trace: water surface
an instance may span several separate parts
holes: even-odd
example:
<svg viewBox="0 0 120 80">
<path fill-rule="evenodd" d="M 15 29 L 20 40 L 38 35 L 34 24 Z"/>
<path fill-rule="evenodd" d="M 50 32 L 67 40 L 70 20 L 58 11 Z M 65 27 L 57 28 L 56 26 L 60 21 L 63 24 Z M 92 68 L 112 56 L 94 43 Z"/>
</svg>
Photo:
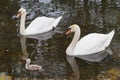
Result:
<svg viewBox="0 0 120 80">
<path fill-rule="evenodd" d="M 116 33 L 110 46 L 112 49 L 114 53 L 113 55 L 109 55 L 105 57 L 102 61 L 95 63 L 76 58 L 75 58 L 77 62 L 79 68 L 80 76 L 80 80 L 103 80 L 111 78 L 109 76 L 112 69 L 112 74 L 115 80 L 119 80 L 120 75 L 114 75 L 119 71 L 120 61 L 120 25 L 120 1 L 118 0 L 83 0 L 69 0 L 71 1 L 63 0 L 64 1 L 58 0 L 22 0 L 18 1 L 12 0 L 4 0 L 0 2 L 0 12 L 1 10 L 0 17 L 0 76 L 5 76 L 6 79 L 8 75 L 9 76 L 14 80 L 47 80 L 71 80 L 69 79 L 73 80 L 75 79 L 72 79 L 73 75 L 73 71 L 66 58 L 66 54 L 65 51 L 70 42 L 71 42 L 73 35 L 70 35 L 67 39 L 63 34 L 66 28 L 70 26 L 71 24 L 75 23 L 81 26 L 82 33 L 81 37 L 87 34 L 92 32 L 107 33 L 114 29 L 116 30 Z M 55 30 L 44 34 L 39 34 L 35 36 L 27 36 L 29 37 L 20 36 L 18 32 L 19 20 L 13 20 L 12 18 L 17 12 L 20 6 L 26 8 L 27 12 L 26 26 L 35 18 L 40 16 L 44 16 L 53 17 L 55 18 L 62 15 L 63 17 Z M 45 71 L 39 72 L 29 71 L 25 69 L 24 64 L 25 66 L 25 62 L 20 59 L 24 57 L 28 57 L 33 61 L 31 62 L 35 64 L 42 65 L 44 70 Z"/>
</svg>

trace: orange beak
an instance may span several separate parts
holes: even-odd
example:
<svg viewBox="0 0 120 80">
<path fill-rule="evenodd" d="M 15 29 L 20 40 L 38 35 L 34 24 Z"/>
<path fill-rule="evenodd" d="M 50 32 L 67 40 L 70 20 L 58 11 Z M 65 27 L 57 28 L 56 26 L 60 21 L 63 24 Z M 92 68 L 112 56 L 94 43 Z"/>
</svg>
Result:
<svg viewBox="0 0 120 80">
<path fill-rule="evenodd" d="M 16 18 L 18 18 L 22 15 L 21 14 L 19 11 L 18 14 L 17 13 Z"/>
<path fill-rule="evenodd" d="M 71 29 L 69 28 L 65 33 L 65 35 L 67 35 L 71 33 Z"/>
</svg>

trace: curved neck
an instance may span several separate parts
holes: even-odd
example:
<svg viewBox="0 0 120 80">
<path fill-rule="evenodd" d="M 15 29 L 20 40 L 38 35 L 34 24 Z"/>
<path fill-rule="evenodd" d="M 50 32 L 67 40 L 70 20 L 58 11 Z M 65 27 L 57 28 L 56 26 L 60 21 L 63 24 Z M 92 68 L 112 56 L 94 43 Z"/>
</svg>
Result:
<svg viewBox="0 0 120 80">
<path fill-rule="evenodd" d="M 21 35 L 25 35 L 25 22 L 26 14 L 21 14 L 20 27 L 20 33 Z"/>
<path fill-rule="evenodd" d="M 28 64 L 29 66 L 30 62 L 28 63 L 27 61 L 25 65 L 26 69 L 28 69 Z"/>
<path fill-rule="evenodd" d="M 74 36 L 71 43 L 70 44 L 68 48 L 68 50 L 70 50 L 69 56 L 70 55 L 72 55 L 72 53 L 80 37 L 80 29 L 78 28 L 75 32 Z"/>
</svg>

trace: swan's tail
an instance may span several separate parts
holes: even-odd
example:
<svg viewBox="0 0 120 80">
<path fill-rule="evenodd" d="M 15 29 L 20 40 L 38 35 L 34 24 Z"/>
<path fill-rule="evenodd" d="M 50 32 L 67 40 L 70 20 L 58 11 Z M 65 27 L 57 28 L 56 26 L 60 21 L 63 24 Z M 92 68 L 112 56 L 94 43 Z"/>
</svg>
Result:
<svg viewBox="0 0 120 80">
<path fill-rule="evenodd" d="M 108 39 L 105 45 L 106 45 L 107 48 L 111 42 L 113 37 L 115 33 L 115 30 L 113 30 L 109 33 L 108 34 Z"/>
<path fill-rule="evenodd" d="M 52 25 L 54 27 L 56 27 L 60 20 L 61 20 L 62 16 L 61 16 L 56 19 L 55 20 Z"/>
</svg>

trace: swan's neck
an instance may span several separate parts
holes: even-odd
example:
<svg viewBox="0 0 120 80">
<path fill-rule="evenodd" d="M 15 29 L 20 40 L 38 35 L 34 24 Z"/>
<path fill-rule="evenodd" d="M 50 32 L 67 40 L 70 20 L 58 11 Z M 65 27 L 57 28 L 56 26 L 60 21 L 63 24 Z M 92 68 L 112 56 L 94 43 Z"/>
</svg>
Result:
<svg viewBox="0 0 120 80">
<path fill-rule="evenodd" d="M 26 68 L 27 70 L 30 63 L 29 61 L 29 63 L 27 62 L 25 66 Z"/>
<path fill-rule="evenodd" d="M 76 45 L 79 40 L 80 36 L 80 29 L 79 29 L 77 30 L 76 30 L 73 38 L 72 41 L 68 47 L 67 55 L 68 53 L 68 55 L 72 55 L 74 53 L 72 53 Z"/>
<path fill-rule="evenodd" d="M 25 22 L 26 14 L 22 14 L 21 16 L 20 25 L 20 33 L 21 35 L 25 35 Z"/>
</svg>

